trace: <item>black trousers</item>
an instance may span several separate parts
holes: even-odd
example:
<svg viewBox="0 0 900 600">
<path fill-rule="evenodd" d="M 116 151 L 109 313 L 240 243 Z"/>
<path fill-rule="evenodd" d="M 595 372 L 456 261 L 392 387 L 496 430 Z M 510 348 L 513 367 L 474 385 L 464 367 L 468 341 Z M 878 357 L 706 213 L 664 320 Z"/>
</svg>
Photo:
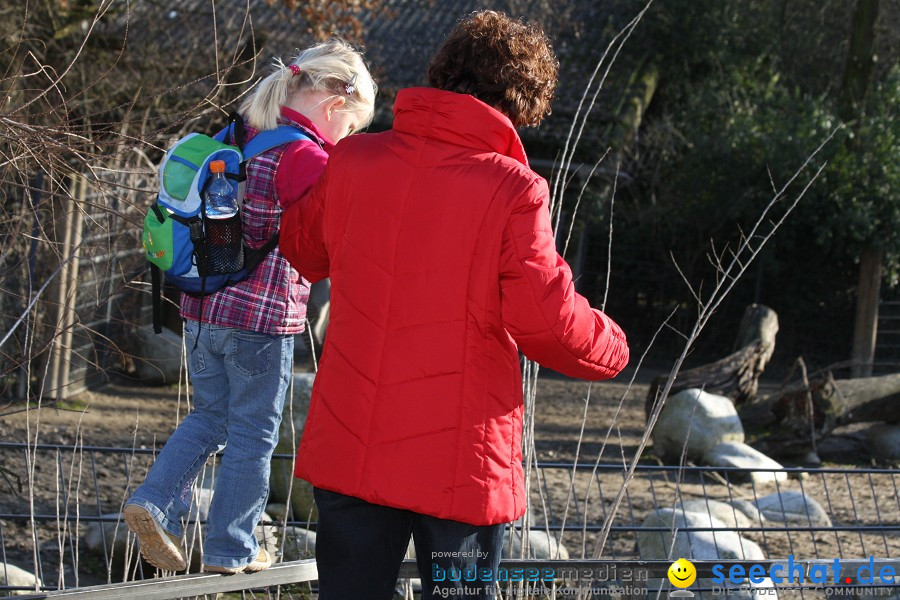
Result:
<svg viewBox="0 0 900 600">
<path fill-rule="evenodd" d="M 392 600 L 400 568 L 411 534 L 414 541 L 424 600 L 469 600 L 475 598 L 493 599 L 505 525 L 477 526 L 369 503 L 360 499 L 316 488 L 314 493 L 319 515 L 316 543 L 316 559 L 319 577 L 319 600 Z"/>
</svg>

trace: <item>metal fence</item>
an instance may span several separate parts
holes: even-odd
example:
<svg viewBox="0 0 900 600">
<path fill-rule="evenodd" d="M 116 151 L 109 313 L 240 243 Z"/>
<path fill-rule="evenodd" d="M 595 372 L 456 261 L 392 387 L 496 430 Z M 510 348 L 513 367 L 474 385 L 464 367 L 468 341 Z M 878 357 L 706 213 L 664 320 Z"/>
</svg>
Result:
<svg viewBox="0 0 900 600">
<path fill-rule="evenodd" d="M 150 321 L 150 305 L 138 280 L 144 268 L 139 226 L 143 193 L 150 189 L 152 172 L 146 169 L 122 170 L 113 172 L 99 171 L 90 179 L 75 173 L 63 182 L 48 183 L 49 178 L 38 176 L 26 200 L 34 221 L 30 243 L 9 239 L 2 271 L 6 292 L 1 302 L 0 329 L 11 338 L 0 360 L 0 370 L 8 380 L 0 391 L 0 397 L 27 398 L 30 392 L 62 400 L 107 381 L 106 369 L 118 369 L 124 355 L 121 344 L 129 339 L 129 331 Z"/>
<path fill-rule="evenodd" d="M 613 512 L 613 499 L 626 481 L 623 464 L 538 463 L 534 469 L 530 513 L 508 531 L 507 560 L 530 559 L 553 565 L 557 575 L 580 565 L 594 570 L 595 596 L 650 597 L 669 586 L 658 567 L 686 555 L 696 560 L 702 577 L 693 590 L 720 598 L 737 593 L 718 590 L 709 569 L 717 561 L 727 570 L 734 565 L 787 565 L 786 560 L 809 561 L 830 565 L 835 558 L 847 565 L 865 565 L 870 557 L 900 571 L 900 472 L 886 469 L 783 469 L 764 473 L 734 468 L 639 465 L 634 478 L 627 482 L 621 505 Z M 155 450 L 0 443 L 0 460 L 6 469 L 34 482 L 31 495 L 27 481 L 0 480 L 0 561 L 35 571 L 47 592 L 150 578 L 160 575 L 141 560 L 119 514 L 124 500 L 143 479 Z M 299 531 L 314 530 L 316 524 L 287 516 L 262 523 L 257 532 L 262 544 L 286 561 L 311 558 L 314 542 L 291 537 Z M 204 490 L 215 477 L 214 459 L 200 477 L 186 535 L 188 551 L 197 567 L 202 539 Z M 247 597 L 315 597 L 315 583 L 282 586 L 277 578 Z M 895 584 L 878 580 L 873 583 L 853 579 L 848 589 L 862 588 L 875 595 L 900 597 Z M 822 587 L 810 578 L 800 590 L 778 585 L 778 594 L 795 593 L 803 597 L 822 597 L 839 588 Z M 276 476 L 290 479 L 290 455 L 276 455 Z M 644 564 L 645 581 L 623 582 L 623 571 Z M 556 577 L 557 594 L 562 597 L 577 583 Z M 398 596 L 413 597 L 412 585 L 398 586 Z M 600 551 L 596 547 L 606 525 L 610 535 Z M 404 565 L 402 575 L 416 577 L 414 564 Z M 0 586 L 0 594 L 34 588 Z M 539 584 L 533 581 L 530 597 L 541 597 Z M 829 573 L 828 584 L 846 585 Z M 282 576 L 300 563 L 291 563 L 281 570 Z M 521 537 L 527 538 L 526 551 L 521 551 Z"/>
</svg>

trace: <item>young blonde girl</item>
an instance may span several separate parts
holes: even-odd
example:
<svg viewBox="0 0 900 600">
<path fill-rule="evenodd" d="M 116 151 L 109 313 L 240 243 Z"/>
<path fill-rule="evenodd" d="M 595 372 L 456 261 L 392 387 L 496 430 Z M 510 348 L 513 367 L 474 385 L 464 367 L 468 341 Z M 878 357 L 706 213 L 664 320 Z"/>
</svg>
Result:
<svg viewBox="0 0 900 600">
<path fill-rule="evenodd" d="M 276 250 L 269 253 L 246 280 L 201 299 L 183 294 L 180 306 L 189 355 L 189 370 L 194 392 L 194 408 L 168 440 L 141 486 L 126 503 L 123 516 L 130 530 L 138 536 L 144 559 L 163 570 L 179 571 L 188 568 L 182 548 L 182 519 L 188 512 L 193 484 L 201 468 L 212 454 L 224 447 L 208 517 L 202 562 L 206 571 L 229 573 L 261 571 L 271 565 L 271 556 L 259 546 L 253 532 L 263 510 L 269 489 L 270 458 L 277 442 L 282 409 L 291 374 L 294 335 L 303 330 L 309 286 Z M 278 234 L 282 210 L 295 203 L 320 176 L 334 143 L 369 124 L 373 115 L 376 87 L 359 53 L 341 40 L 331 40 L 305 50 L 286 65 L 276 59 L 273 69 L 240 106 L 248 141 L 259 132 L 289 124 L 308 138 L 270 149 L 249 161 L 242 216 L 245 245 L 257 249 Z"/>
</svg>

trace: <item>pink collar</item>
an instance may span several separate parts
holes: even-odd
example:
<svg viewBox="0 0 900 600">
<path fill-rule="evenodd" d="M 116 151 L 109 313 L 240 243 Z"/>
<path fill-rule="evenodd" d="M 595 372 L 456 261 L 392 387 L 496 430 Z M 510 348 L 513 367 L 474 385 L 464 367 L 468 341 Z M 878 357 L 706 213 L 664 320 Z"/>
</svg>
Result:
<svg viewBox="0 0 900 600">
<path fill-rule="evenodd" d="M 285 119 L 300 126 L 314 135 L 324 143 L 326 150 L 330 150 L 335 144 L 319 131 L 309 118 L 297 111 L 282 105 L 281 110 L 281 116 Z"/>
</svg>

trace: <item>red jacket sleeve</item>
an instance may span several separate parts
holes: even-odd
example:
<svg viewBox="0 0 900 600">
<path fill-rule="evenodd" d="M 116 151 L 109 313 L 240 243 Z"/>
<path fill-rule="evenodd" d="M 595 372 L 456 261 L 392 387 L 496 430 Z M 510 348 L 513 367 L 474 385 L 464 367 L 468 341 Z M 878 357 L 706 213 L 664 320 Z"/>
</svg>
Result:
<svg viewBox="0 0 900 600">
<path fill-rule="evenodd" d="M 328 168 L 308 193 L 299 200 L 286 208 L 282 216 L 279 243 L 280 252 L 301 275 L 312 283 L 329 277 L 329 260 L 324 241 L 324 201 L 327 188 Z"/>
<path fill-rule="evenodd" d="M 534 182 L 511 213 L 503 237 L 501 257 L 501 306 L 503 321 L 507 331 L 528 358 L 566 375 L 591 380 L 609 379 L 619 373 L 628 364 L 629 352 L 625 335 L 620 327 L 604 313 L 590 307 L 586 299 L 575 292 L 570 268 L 556 251 L 548 207 L 549 193 L 544 179 Z"/>
<path fill-rule="evenodd" d="M 296 203 L 316 182 L 324 171 L 328 158 L 328 154 L 314 142 L 307 140 L 300 140 L 292 143 L 287 147 L 281 157 L 276 174 L 275 180 L 276 192 L 280 206 L 285 209 Z"/>
</svg>

